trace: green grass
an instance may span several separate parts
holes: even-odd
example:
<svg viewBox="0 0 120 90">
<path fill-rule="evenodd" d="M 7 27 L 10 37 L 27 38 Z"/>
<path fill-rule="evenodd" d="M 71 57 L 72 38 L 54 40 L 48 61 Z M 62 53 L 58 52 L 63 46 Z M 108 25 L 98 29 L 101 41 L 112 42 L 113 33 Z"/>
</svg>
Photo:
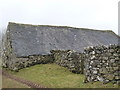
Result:
<svg viewBox="0 0 120 90">
<path fill-rule="evenodd" d="M 25 85 L 11 79 L 7 78 L 3 76 L 2 77 L 2 88 L 29 88 L 29 87 Z"/>
<path fill-rule="evenodd" d="M 70 71 L 63 67 L 61 67 L 55 64 L 39 64 L 41 65 L 37 65 L 27 68 L 25 68 L 21 70 L 18 72 L 12 72 L 8 70 L 7 71 L 17 76 L 31 81 L 39 84 L 43 86 L 49 87 L 52 88 L 115 88 L 119 87 L 117 85 L 113 85 L 112 83 L 107 84 L 103 84 L 100 82 L 96 82 L 92 84 L 93 83 L 83 83 L 84 79 L 84 75 L 71 73 Z"/>
</svg>

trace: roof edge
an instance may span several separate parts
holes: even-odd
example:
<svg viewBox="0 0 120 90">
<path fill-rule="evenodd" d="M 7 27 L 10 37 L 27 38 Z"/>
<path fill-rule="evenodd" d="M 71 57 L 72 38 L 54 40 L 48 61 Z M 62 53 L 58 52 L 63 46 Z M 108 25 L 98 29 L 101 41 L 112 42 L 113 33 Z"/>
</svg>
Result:
<svg viewBox="0 0 120 90">
<path fill-rule="evenodd" d="M 8 22 L 8 26 L 12 25 L 13 24 L 22 25 L 35 26 L 43 26 L 52 27 L 65 28 L 71 28 L 76 29 L 80 30 L 78 29 L 86 30 L 99 31 L 104 32 L 108 32 L 113 34 L 119 37 L 120 37 L 120 36 L 116 34 L 116 33 L 111 30 L 103 30 L 95 29 L 85 28 L 81 28 L 68 26 L 63 26 L 51 25 L 40 25 L 28 24 L 19 23 L 13 22 Z"/>
</svg>

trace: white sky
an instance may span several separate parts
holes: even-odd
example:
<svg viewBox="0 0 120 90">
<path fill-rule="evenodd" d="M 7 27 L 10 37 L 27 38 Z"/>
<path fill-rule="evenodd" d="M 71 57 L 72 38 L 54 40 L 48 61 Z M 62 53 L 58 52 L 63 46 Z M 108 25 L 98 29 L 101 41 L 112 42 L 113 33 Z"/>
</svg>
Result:
<svg viewBox="0 0 120 90">
<path fill-rule="evenodd" d="M 34 24 L 45 25 L 61 25 L 78 27 L 82 28 L 86 28 L 99 29 L 99 30 L 103 29 L 108 30 L 113 30 L 117 35 L 118 31 L 118 1 L 120 0 L 0 0 L 0 30 L 2 30 L 6 28 L 9 21 L 13 22 L 24 23 Z"/>
</svg>

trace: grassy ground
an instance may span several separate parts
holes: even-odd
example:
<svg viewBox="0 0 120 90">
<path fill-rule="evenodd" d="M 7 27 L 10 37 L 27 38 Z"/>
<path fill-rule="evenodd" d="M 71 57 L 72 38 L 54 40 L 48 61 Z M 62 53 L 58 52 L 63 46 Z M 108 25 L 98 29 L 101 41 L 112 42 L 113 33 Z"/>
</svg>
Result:
<svg viewBox="0 0 120 90">
<path fill-rule="evenodd" d="M 10 79 L 3 76 L 2 77 L 2 88 L 29 88 L 29 87 L 16 81 Z"/>
<path fill-rule="evenodd" d="M 100 82 L 96 82 L 92 84 L 93 83 L 83 83 L 84 79 L 84 75 L 71 73 L 71 72 L 66 69 L 66 68 L 58 66 L 59 65 L 53 64 L 39 64 L 41 65 L 37 65 L 27 68 L 25 68 L 21 70 L 18 72 L 12 72 L 8 70 L 8 72 L 9 72 L 17 76 L 31 81 L 34 82 L 38 83 L 38 84 L 52 88 L 116 88 L 119 86 L 115 85 L 111 84 L 112 83 L 107 84 L 103 84 Z"/>
</svg>

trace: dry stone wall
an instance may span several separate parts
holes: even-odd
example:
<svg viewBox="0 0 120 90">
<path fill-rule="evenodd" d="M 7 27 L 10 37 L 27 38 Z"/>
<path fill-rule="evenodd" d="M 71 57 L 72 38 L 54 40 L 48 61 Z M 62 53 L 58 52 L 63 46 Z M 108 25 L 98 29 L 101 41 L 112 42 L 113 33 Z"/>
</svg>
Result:
<svg viewBox="0 0 120 90">
<path fill-rule="evenodd" d="M 5 62 L 6 60 L 2 63 L 4 64 L 3 66 L 8 68 L 14 71 L 17 71 L 23 68 L 31 66 L 38 64 L 55 63 L 61 66 L 68 68 L 71 72 L 76 73 L 80 73 L 85 75 L 85 81 L 83 82 L 91 82 L 100 81 L 104 83 L 113 82 L 111 83 L 116 83 L 120 84 L 119 81 L 120 83 L 120 46 L 118 45 L 111 45 L 107 46 L 97 46 L 93 47 L 93 46 L 85 48 L 84 53 L 80 53 L 70 50 L 55 50 L 49 51 L 52 53 L 48 55 L 30 55 L 26 57 L 19 57 L 9 58 L 9 56 L 6 56 L 7 62 Z M 7 54 L 8 53 L 4 54 L 7 55 Z"/>
<path fill-rule="evenodd" d="M 14 59 L 16 59 L 13 63 L 13 60 L 10 64 L 10 62 L 4 62 L 5 66 L 4 64 L 4 67 L 8 67 L 10 69 L 14 71 L 17 71 L 23 68 L 32 66 L 38 64 L 44 64 L 49 63 L 53 63 L 54 58 L 53 57 L 52 55 L 30 55 L 32 56 L 24 57 L 18 57 Z"/>
<path fill-rule="evenodd" d="M 110 82 L 115 83 L 119 83 L 120 85 L 119 81 L 120 83 L 120 46 L 118 45 L 111 45 L 107 46 L 101 46 L 89 47 L 85 49 L 85 51 L 86 57 L 84 65 L 85 65 L 85 72 L 84 70 L 85 74 L 84 72 L 86 79 L 85 77 L 85 82 L 101 81 L 101 82 L 105 83 Z"/>
<path fill-rule="evenodd" d="M 75 52 L 71 50 L 54 50 L 50 51 L 53 53 L 54 58 L 54 62 L 59 65 L 65 67 L 67 67 L 71 72 L 76 73 L 83 73 L 84 65 L 83 67 L 84 55 L 83 54 Z"/>
</svg>

